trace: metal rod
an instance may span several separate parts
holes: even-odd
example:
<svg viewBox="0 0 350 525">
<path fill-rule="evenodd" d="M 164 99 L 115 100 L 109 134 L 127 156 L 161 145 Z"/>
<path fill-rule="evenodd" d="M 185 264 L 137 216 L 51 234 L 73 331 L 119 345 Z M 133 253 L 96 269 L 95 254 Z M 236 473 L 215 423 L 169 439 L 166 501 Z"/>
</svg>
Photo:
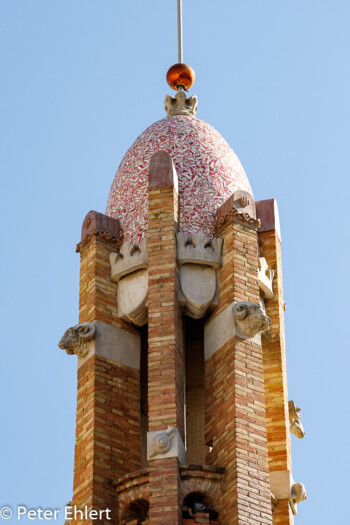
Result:
<svg viewBox="0 0 350 525">
<path fill-rule="evenodd" d="M 178 36 L 178 61 L 179 63 L 183 63 L 183 52 L 182 31 L 182 0 L 177 0 L 177 16 Z"/>
</svg>

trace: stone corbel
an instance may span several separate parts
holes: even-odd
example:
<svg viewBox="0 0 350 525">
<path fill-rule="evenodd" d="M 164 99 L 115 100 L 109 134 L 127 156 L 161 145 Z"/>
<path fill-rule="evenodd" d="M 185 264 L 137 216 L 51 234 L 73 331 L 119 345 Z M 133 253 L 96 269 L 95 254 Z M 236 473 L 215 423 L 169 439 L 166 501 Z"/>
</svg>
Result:
<svg viewBox="0 0 350 525">
<path fill-rule="evenodd" d="M 177 235 L 177 258 L 179 266 L 179 301 L 182 305 L 186 314 L 193 318 L 197 319 L 203 317 L 209 308 L 218 304 L 218 280 L 216 270 L 222 266 L 222 256 L 223 238 L 209 238 L 200 233 L 189 236 L 180 231 Z"/>
<path fill-rule="evenodd" d="M 177 457 L 183 465 L 186 461 L 186 455 L 184 445 L 180 435 L 178 429 L 170 426 L 165 430 L 153 431 L 147 433 L 147 459 L 150 460 Z"/>
<path fill-rule="evenodd" d="M 262 292 L 264 299 L 271 299 L 274 297 L 273 288 L 273 281 L 275 273 L 274 270 L 268 268 L 267 260 L 263 257 L 259 257 L 258 262 L 258 283 L 259 287 Z"/>
<path fill-rule="evenodd" d="M 287 470 L 283 470 L 281 471 L 274 471 L 270 472 L 270 481 L 271 491 L 274 496 L 277 500 L 283 500 L 288 499 L 293 513 L 295 516 L 297 513 L 297 504 L 307 499 L 306 491 L 305 486 L 301 483 L 295 483 L 292 476 L 291 472 Z"/>
<path fill-rule="evenodd" d="M 111 279 L 118 283 L 117 294 L 118 317 L 127 321 L 131 322 L 137 326 L 143 326 L 147 321 L 148 274 L 147 268 L 148 264 L 147 238 L 137 244 L 132 244 L 129 242 L 124 242 L 119 251 L 110 254 L 111 275 Z"/>
<path fill-rule="evenodd" d="M 238 329 L 237 334 L 239 337 L 252 338 L 260 332 L 268 331 L 272 320 L 266 314 L 266 313 L 261 305 L 247 301 L 243 301 L 235 303 L 232 309 L 233 316 L 235 320 Z"/>
<path fill-rule="evenodd" d="M 90 346 L 88 343 L 95 337 L 95 328 L 94 324 L 88 322 L 84 322 L 76 325 L 67 329 L 58 344 L 59 348 L 64 349 L 69 356 L 75 354 L 79 357 L 85 357 L 89 350 Z"/>
<path fill-rule="evenodd" d="M 305 432 L 303 426 L 301 422 L 301 413 L 300 415 L 301 410 L 298 406 L 297 408 L 292 400 L 288 402 L 289 412 L 290 432 L 300 439 L 304 438 L 305 434 Z"/>
</svg>

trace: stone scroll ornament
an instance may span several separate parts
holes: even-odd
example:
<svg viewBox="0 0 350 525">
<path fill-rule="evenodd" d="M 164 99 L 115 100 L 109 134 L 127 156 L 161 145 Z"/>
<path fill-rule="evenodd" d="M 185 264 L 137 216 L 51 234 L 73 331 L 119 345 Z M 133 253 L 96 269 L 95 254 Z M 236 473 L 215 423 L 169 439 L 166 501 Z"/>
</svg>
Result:
<svg viewBox="0 0 350 525">
<path fill-rule="evenodd" d="M 87 343 L 92 340 L 95 336 L 96 329 L 94 324 L 87 322 L 83 322 L 67 329 L 58 344 L 59 348 L 64 349 L 69 356 L 75 354 L 79 357 L 85 357 L 89 350 L 89 346 Z"/>
<path fill-rule="evenodd" d="M 163 430 L 156 433 L 153 437 L 151 445 L 151 452 L 148 458 L 152 458 L 155 456 L 165 454 L 171 449 L 172 444 L 172 440 L 175 434 L 175 430 L 174 427 L 169 426 L 167 430 Z"/>
<path fill-rule="evenodd" d="M 301 408 L 295 406 L 294 401 L 289 401 L 288 404 L 289 410 L 290 432 L 296 436 L 297 438 L 301 439 L 305 436 L 305 432 L 303 426 L 301 422 Z"/>
<path fill-rule="evenodd" d="M 209 238 L 200 233 L 195 234 L 190 236 L 180 231 L 177 235 L 177 259 L 179 266 L 179 301 L 183 308 L 185 314 L 196 319 L 203 317 L 207 312 L 209 308 L 216 305 L 218 300 L 218 280 L 216 270 L 222 266 L 222 256 L 223 238 Z"/>
<path fill-rule="evenodd" d="M 111 267 L 111 279 L 118 283 L 117 294 L 118 317 L 134 324 L 137 326 L 142 326 L 147 323 L 147 314 L 148 310 L 147 306 L 148 290 L 148 273 L 147 269 L 148 263 L 148 254 L 147 239 L 144 239 L 141 243 L 135 244 L 125 241 L 118 252 L 111 253 L 109 258 Z"/>
<path fill-rule="evenodd" d="M 266 314 L 266 313 L 260 304 L 245 301 L 242 302 L 238 302 L 233 306 L 232 311 L 235 320 L 242 334 L 247 338 L 251 338 L 260 332 L 268 331 L 272 320 Z"/>
</svg>

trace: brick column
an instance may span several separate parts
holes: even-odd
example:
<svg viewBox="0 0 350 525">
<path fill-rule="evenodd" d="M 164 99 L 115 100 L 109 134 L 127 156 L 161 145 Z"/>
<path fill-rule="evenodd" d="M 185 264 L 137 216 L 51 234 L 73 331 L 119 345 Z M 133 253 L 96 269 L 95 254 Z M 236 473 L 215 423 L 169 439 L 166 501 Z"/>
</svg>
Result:
<svg viewBox="0 0 350 525">
<path fill-rule="evenodd" d="M 152 157 L 149 172 L 148 260 L 149 281 L 148 302 L 149 319 L 148 350 L 148 395 L 149 431 L 164 430 L 170 425 L 178 429 L 181 439 L 184 440 L 184 362 L 182 316 L 178 301 L 178 271 L 176 261 L 176 234 L 178 207 L 177 176 L 170 157 L 166 152 L 160 151 Z M 177 525 L 181 517 L 180 484 L 178 461 L 176 457 L 151 460 L 150 465 L 155 468 L 150 471 L 150 517 L 152 525 L 160 524 Z"/>
<path fill-rule="evenodd" d="M 82 231 L 82 239 L 77 248 L 81 255 L 80 288 L 80 322 L 92 322 L 96 328 L 96 336 L 86 357 L 78 359 L 78 384 L 73 504 L 79 509 L 87 508 L 96 510 L 111 509 L 110 521 L 105 513 L 102 520 L 83 520 L 88 524 L 117 523 L 117 502 L 111 482 L 120 476 L 140 468 L 139 417 L 139 360 L 140 346 L 138 332 L 116 316 L 116 284 L 112 282 L 110 276 L 109 253 L 116 250 L 121 242 L 119 222 L 96 212 L 89 212 L 84 221 Z M 73 520 L 72 524 L 79 523 L 78 519 Z"/>
<path fill-rule="evenodd" d="M 269 467 L 271 480 L 271 489 L 279 500 L 278 504 L 274 513 L 274 524 L 283 525 L 293 524 L 293 517 L 288 500 L 288 483 L 284 483 L 285 487 L 284 492 L 280 492 L 282 487 L 281 479 L 287 480 L 291 471 L 291 445 L 289 425 L 285 340 L 284 327 L 284 306 L 281 256 L 281 245 L 277 205 L 274 199 L 257 202 L 257 213 L 261 221 L 259 233 L 260 256 L 265 257 L 269 268 L 275 271 L 273 285 L 274 297 L 266 301 L 266 310 L 272 321 L 270 331 L 262 336 L 264 370 L 265 380 L 266 426 L 267 430 Z"/>
<path fill-rule="evenodd" d="M 226 468 L 223 480 L 220 519 L 225 525 L 249 523 L 253 525 L 272 524 L 271 498 L 268 471 L 262 352 L 260 337 L 248 338 L 238 337 L 232 313 L 232 307 L 235 302 L 247 301 L 259 304 L 258 272 L 258 248 L 256 226 L 256 221 L 237 211 L 232 197 L 218 212 L 218 234 L 224 237 L 223 266 L 219 272 L 219 280 L 220 292 L 219 305 L 207 322 L 205 328 L 206 388 L 206 441 L 213 450 L 207 454 L 207 463 Z"/>
</svg>

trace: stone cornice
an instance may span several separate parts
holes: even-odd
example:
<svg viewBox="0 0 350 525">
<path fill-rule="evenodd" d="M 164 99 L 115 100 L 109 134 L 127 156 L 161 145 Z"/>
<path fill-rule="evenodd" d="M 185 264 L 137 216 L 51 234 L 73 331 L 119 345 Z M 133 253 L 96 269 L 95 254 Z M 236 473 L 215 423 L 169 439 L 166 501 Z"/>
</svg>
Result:
<svg viewBox="0 0 350 525">
<path fill-rule="evenodd" d="M 76 245 L 76 252 L 81 252 L 89 243 L 94 238 L 99 238 L 110 243 L 115 248 L 121 248 L 123 235 L 119 220 L 110 217 L 95 211 L 90 211 L 86 216 L 83 222 L 80 242 Z"/>
</svg>

